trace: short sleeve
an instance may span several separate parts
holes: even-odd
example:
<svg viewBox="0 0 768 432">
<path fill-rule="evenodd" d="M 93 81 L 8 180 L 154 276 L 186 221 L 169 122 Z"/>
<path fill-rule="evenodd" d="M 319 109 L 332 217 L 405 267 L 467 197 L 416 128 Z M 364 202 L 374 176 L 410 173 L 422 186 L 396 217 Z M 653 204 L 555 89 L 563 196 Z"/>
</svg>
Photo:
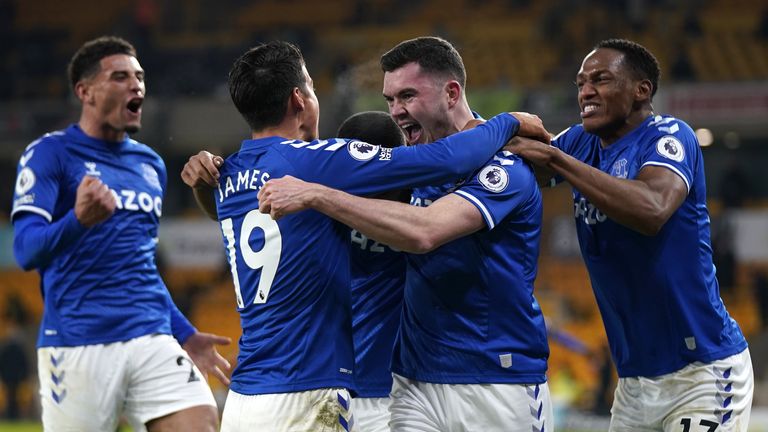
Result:
<svg viewBox="0 0 768 432">
<path fill-rule="evenodd" d="M 700 155 L 700 148 L 694 133 L 687 124 L 672 117 L 658 117 L 646 127 L 655 129 L 649 132 L 649 142 L 639 162 L 640 167 L 651 166 L 659 166 L 667 168 L 676 173 L 685 183 L 689 192 L 694 181 L 695 171 Z"/>
<path fill-rule="evenodd" d="M 489 163 L 479 170 L 465 183 L 453 192 L 467 200 L 479 210 L 485 221 L 488 229 L 492 229 L 510 214 L 523 207 L 528 203 L 534 193 L 539 190 L 532 169 L 523 160 L 509 152 L 498 152 Z"/>
</svg>

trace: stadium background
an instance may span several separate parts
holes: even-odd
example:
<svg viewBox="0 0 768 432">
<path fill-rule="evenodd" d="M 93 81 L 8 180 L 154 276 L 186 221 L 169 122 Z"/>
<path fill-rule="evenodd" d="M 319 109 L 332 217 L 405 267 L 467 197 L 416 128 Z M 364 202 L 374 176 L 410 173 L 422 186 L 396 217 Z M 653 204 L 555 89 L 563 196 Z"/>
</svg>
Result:
<svg viewBox="0 0 768 432">
<path fill-rule="evenodd" d="M 79 108 L 68 87 L 64 69 L 71 55 L 84 41 L 102 34 L 120 35 L 135 43 L 147 75 L 148 98 L 144 107 L 143 130 L 134 137 L 153 146 L 167 161 L 169 182 L 160 234 L 160 261 L 166 281 L 181 310 L 201 329 L 238 338 L 239 324 L 217 224 L 202 219 L 178 174 L 189 156 L 203 148 L 226 155 L 236 150 L 249 131 L 229 101 L 225 78 L 232 61 L 249 46 L 271 39 L 289 40 L 301 46 L 316 85 L 321 107 L 321 136 L 332 136 L 338 123 L 354 111 L 384 108 L 378 56 L 401 40 L 422 35 L 441 35 L 457 45 L 468 71 L 467 91 L 471 106 L 482 115 L 521 110 L 539 114 L 554 133 L 579 120 L 573 79 L 582 59 L 594 43 L 606 37 L 624 37 L 643 43 L 659 58 L 663 75 L 654 110 L 684 118 L 699 134 L 705 157 L 715 256 L 724 301 L 750 341 L 756 381 L 752 430 L 768 430 L 768 377 L 765 366 L 768 355 L 768 182 L 764 178 L 768 153 L 768 4 L 763 0 L 674 1 L 670 0 L 323 0 L 116 0 L 99 2 L 84 0 L 0 0 L 0 245 L 0 347 L 20 341 L 30 366 L 19 393 L 21 422 L 0 423 L 0 430 L 39 430 L 33 345 L 42 308 L 36 273 L 21 271 L 13 262 L 10 211 L 17 160 L 26 145 L 41 134 L 77 120 Z M 616 374 L 605 352 L 605 334 L 576 244 L 568 187 L 545 193 L 544 233 L 536 291 L 552 330 L 549 378 L 557 408 L 559 430 L 604 430 Z M 0 354 L 0 377 L 23 375 L 26 367 Z M 221 351 L 234 362 L 235 344 Z M 211 383 L 219 397 L 227 391 L 218 382 Z M 4 413 L 8 397 L 0 392 L 0 413 Z"/>
</svg>

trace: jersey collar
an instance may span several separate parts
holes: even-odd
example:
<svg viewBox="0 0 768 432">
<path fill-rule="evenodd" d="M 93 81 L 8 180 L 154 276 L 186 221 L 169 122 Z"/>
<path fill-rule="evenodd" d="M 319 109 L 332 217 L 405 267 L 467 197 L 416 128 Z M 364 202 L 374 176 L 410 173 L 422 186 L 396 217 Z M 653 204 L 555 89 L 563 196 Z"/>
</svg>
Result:
<svg viewBox="0 0 768 432">
<path fill-rule="evenodd" d="M 642 135 L 647 125 L 654 117 L 653 115 L 649 115 L 643 122 L 630 132 L 606 148 L 600 147 L 602 155 L 607 156 L 613 155 L 618 153 L 637 142 L 637 138 Z"/>
<path fill-rule="evenodd" d="M 267 147 L 281 142 L 288 141 L 295 141 L 289 139 L 277 136 L 254 139 L 243 140 L 241 146 L 241 151 L 245 151 L 251 149 L 257 149 Z"/>
<path fill-rule="evenodd" d="M 97 139 L 87 135 L 79 126 L 77 123 L 73 123 L 66 130 L 66 134 L 70 136 L 77 143 L 82 144 L 101 149 L 107 148 L 114 151 L 120 150 L 127 145 L 128 145 L 131 140 L 127 133 L 125 134 L 125 138 L 121 141 L 116 142 Z"/>
</svg>

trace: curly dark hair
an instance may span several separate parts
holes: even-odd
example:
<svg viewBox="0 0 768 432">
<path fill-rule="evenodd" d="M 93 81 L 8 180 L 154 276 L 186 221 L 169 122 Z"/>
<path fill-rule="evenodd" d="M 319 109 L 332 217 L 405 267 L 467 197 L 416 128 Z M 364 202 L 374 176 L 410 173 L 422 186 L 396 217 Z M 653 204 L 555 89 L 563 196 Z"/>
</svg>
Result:
<svg viewBox="0 0 768 432">
<path fill-rule="evenodd" d="M 594 49 L 606 48 L 615 50 L 624 54 L 624 63 L 628 68 L 636 80 L 648 79 L 652 85 L 652 89 L 651 98 L 655 95 L 659 85 L 659 81 L 661 73 L 658 61 L 654 55 L 647 49 L 643 46 L 635 42 L 624 39 L 608 39 L 602 41 L 595 45 Z"/>
</svg>

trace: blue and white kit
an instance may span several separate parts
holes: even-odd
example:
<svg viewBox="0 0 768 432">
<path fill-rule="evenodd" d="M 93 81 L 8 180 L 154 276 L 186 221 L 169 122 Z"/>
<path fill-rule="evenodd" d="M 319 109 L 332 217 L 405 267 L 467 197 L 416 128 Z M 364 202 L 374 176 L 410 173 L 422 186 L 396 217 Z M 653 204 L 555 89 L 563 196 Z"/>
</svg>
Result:
<svg viewBox="0 0 768 432">
<path fill-rule="evenodd" d="M 620 377 L 657 376 L 676 371 L 693 362 L 709 363 L 745 351 L 747 344 L 737 323 L 730 317 L 721 299 L 712 258 L 709 215 L 707 210 L 703 158 L 694 133 L 686 123 L 672 116 L 650 116 L 634 130 L 606 148 L 602 148 L 599 138 L 584 131 L 581 125 L 572 126 L 554 139 L 552 144 L 577 159 L 617 178 L 634 179 L 645 166 L 659 166 L 671 170 L 685 182 L 689 192 L 685 200 L 656 236 L 646 236 L 613 221 L 593 205 L 577 190 L 573 188 L 574 212 L 580 246 L 604 322 L 613 358 Z"/>
<path fill-rule="evenodd" d="M 44 309 L 37 346 L 78 346 L 124 341 L 148 334 L 173 334 L 181 344 L 196 330 L 174 305 L 157 269 L 155 259 L 158 226 L 166 180 L 166 170 L 162 159 L 149 147 L 127 137 L 122 142 L 108 142 L 89 137 L 75 124 L 66 129 L 48 134 L 28 145 L 20 159 L 11 216 L 16 233 L 14 251 L 18 262 L 25 269 L 37 268 L 40 273 Z M 117 202 L 116 212 L 105 221 L 90 228 L 83 227 L 77 220 L 73 210 L 78 186 L 85 175 L 97 177 L 112 190 Z"/>
<path fill-rule="evenodd" d="M 544 383 L 549 352 L 543 315 L 533 293 L 538 258 L 542 211 L 541 195 L 531 168 L 520 158 L 508 152 L 499 152 L 464 183 L 415 189 L 411 204 L 426 206 L 448 193 L 455 193 L 476 207 L 485 221 L 486 229 L 450 242 L 429 253 L 408 255 L 408 270 L 401 330 L 393 361 L 393 373 L 423 382 L 442 384 L 529 384 Z"/>
<path fill-rule="evenodd" d="M 437 184 L 469 174 L 484 163 L 516 133 L 520 123 L 510 114 L 500 114 L 477 128 L 425 145 L 410 147 L 382 148 L 374 144 L 345 139 L 318 140 L 307 142 L 275 137 L 244 141 L 239 152 L 227 158 L 220 170 L 219 188 L 215 195 L 225 248 L 232 272 L 243 332 L 237 366 L 233 374 L 231 390 L 246 395 L 289 392 L 338 387 L 354 389 L 353 380 L 354 357 L 352 346 L 350 278 L 349 229 L 316 211 L 306 211 L 286 216 L 276 221 L 258 211 L 257 192 L 267 180 L 288 175 L 355 194 L 366 195 L 405 187 Z"/>
</svg>

